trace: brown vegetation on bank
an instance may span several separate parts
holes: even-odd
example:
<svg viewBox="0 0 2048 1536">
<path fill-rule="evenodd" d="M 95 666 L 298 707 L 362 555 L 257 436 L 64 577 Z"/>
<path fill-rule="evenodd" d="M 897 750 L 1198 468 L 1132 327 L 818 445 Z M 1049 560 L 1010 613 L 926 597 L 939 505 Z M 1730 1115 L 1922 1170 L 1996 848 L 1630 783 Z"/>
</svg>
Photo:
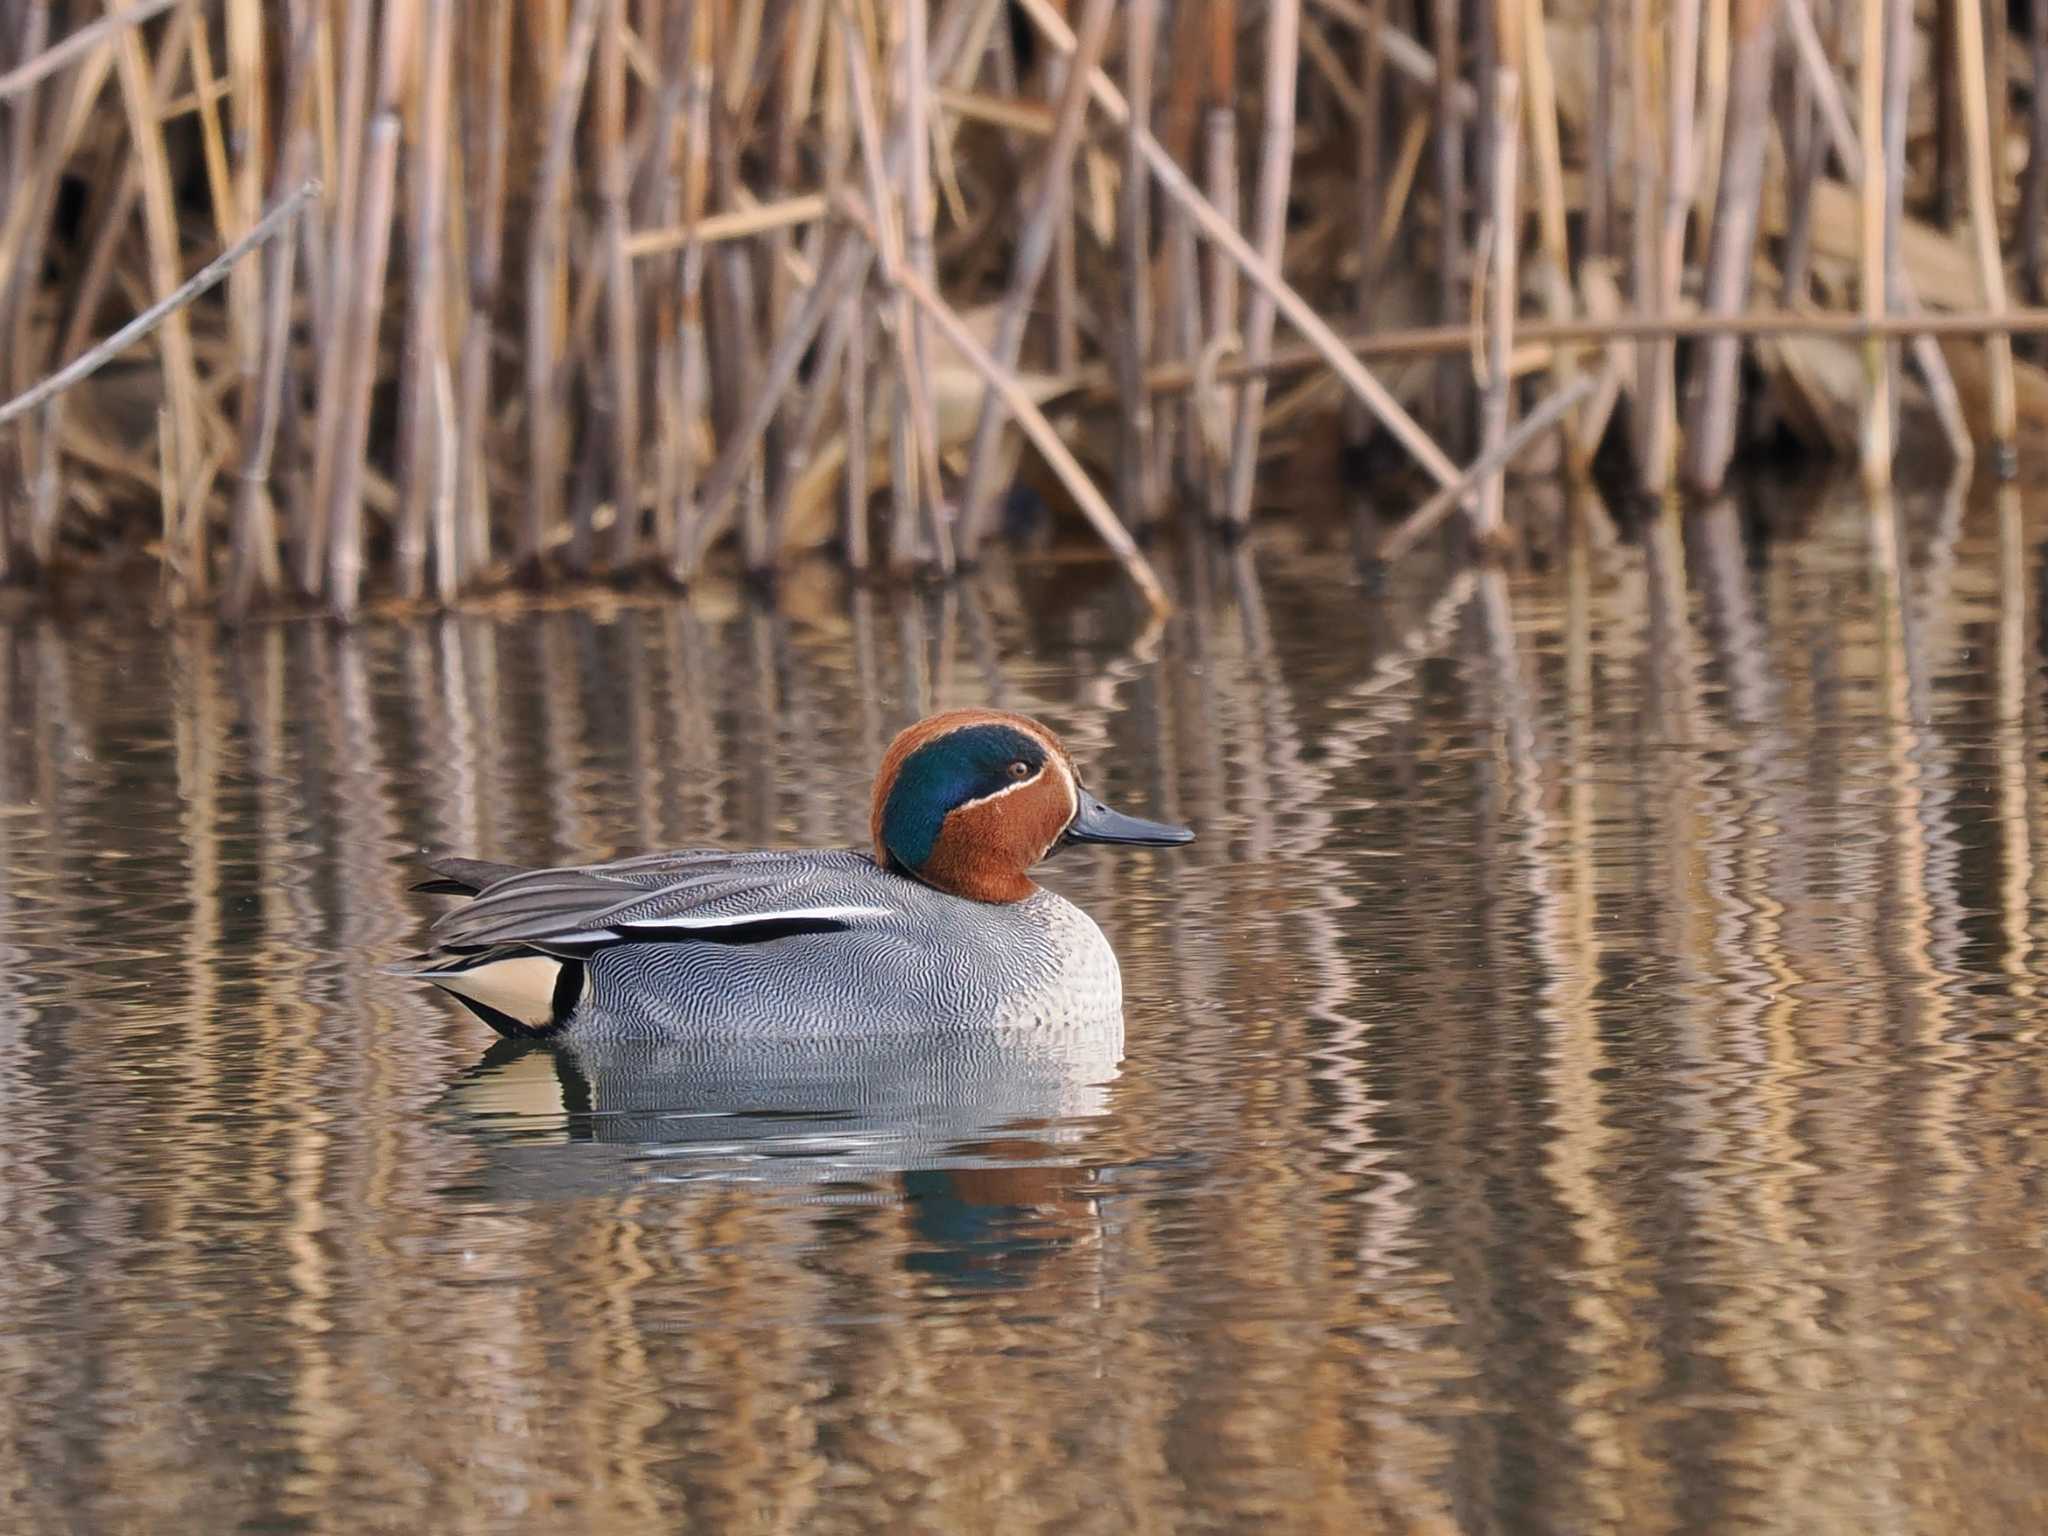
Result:
<svg viewBox="0 0 2048 1536">
<path fill-rule="evenodd" d="M 295 596 L 350 614 L 371 590 L 441 601 L 509 580 L 657 572 L 685 584 L 725 545 L 754 573 L 830 544 L 851 564 L 944 571 L 975 557 L 1020 472 L 1061 493 L 1157 606 L 1143 535 L 1176 505 L 1242 528 L 1268 463 L 1318 422 L 1390 444 L 1419 474 L 1395 551 L 1459 506 L 1483 540 L 1507 522 L 1503 466 L 1527 444 L 1556 440 L 1573 475 L 1610 445 L 1640 491 L 1716 490 L 1743 443 L 1786 435 L 1888 482 L 1901 437 L 1929 428 L 1955 459 L 1989 446 L 2001 470 L 2048 420 L 2048 374 L 2014 360 L 2011 334 L 2048 328 L 2038 301 L 2048 260 L 2048 16 L 2024 33 L 1966 0 L 1670 0 L 1475 0 L 1071 0 L 138 0 L 9 0 L 0 31 L 0 575 L 32 582 L 73 556 L 150 541 L 176 600 L 229 609 Z M 241 244 L 219 288 L 169 303 L 191 270 Z M 94 344 L 154 303 L 147 351 Z"/>
</svg>

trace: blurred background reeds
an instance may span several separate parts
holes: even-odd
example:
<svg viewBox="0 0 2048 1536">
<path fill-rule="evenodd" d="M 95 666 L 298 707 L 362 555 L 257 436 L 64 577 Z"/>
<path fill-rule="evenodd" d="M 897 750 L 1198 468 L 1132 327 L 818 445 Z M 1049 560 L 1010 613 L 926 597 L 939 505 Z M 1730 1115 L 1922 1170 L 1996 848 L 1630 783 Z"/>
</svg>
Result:
<svg viewBox="0 0 2048 1536">
<path fill-rule="evenodd" d="M 85 589 L 225 607 L 314 601 L 346 615 L 374 596 L 439 602 L 500 585 L 656 575 L 687 584 L 715 559 L 764 577 L 819 552 L 900 571 L 950 571 L 1041 505 L 1089 532 L 1156 603 L 1149 537 L 1165 521 L 1239 528 L 1302 484 L 1365 477 L 1402 548 L 1452 510 L 1481 541 L 1514 532 L 1505 473 L 1598 474 L 1633 493 L 1716 492 L 1744 456 L 1785 450 L 1840 459 L 1882 485 L 1903 456 L 2019 468 L 2048 428 L 2048 373 L 2027 360 L 2048 260 L 2048 16 L 2041 5 L 1944 0 L 902 0 L 4 0 L 0 11 L 0 387 L 0 572 L 32 588 L 82 568 Z M 68 390 L 22 397 L 255 229 L 275 218 L 224 279 Z"/>
</svg>

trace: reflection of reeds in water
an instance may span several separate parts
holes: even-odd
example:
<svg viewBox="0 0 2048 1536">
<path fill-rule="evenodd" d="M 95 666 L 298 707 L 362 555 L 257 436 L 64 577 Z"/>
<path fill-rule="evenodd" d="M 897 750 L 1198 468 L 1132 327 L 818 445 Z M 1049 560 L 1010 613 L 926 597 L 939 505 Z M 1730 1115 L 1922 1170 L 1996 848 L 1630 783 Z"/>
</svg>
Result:
<svg viewBox="0 0 2048 1536">
<path fill-rule="evenodd" d="M 1906 500 L 1891 544 L 1860 507 L 1825 508 L 1812 539 L 1750 569 L 1734 502 L 1620 540 L 1594 505 L 1549 574 L 1455 571 L 1360 604 L 1306 540 L 1183 553 L 1173 618 L 1130 639 L 1096 630 L 1111 605 L 1041 606 L 987 581 L 887 606 L 870 591 L 723 612 L 641 602 L 389 626 L 171 632 L 158 656 L 105 628 L 0 627 L 0 902 L 6 903 L 0 1153 L 0 1491 L 114 1525 L 139 1486 L 164 1520 L 322 1519 L 369 1502 L 416 1527 L 762 1525 L 1168 1527 L 1203 1508 L 1350 1530 L 1464 1527 L 1511 1509 L 1558 1526 L 1726 1524 L 1936 1527 L 1961 1479 L 2023 1481 L 2040 1439 L 1988 1385 L 2038 1342 L 2039 1300 L 2014 1255 L 2038 1248 L 2033 982 L 2043 932 L 2040 649 L 2026 548 L 2039 518 L 2010 497 L 1991 510 Z M 1065 731 L 1105 793 L 1197 824 L 1185 861 L 1062 858 L 1048 876 L 1099 913 L 1126 961 L 1128 1054 L 1099 1119 L 1004 1127 L 986 1168 L 872 1171 L 797 1200 L 672 1157 L 549 1200 L 514 1198 L 489 1180 L 499 1138 L 545 1177 L 560 1107 L 507 1125 L 439 1104 L 484 1043 L 460 1016 L 368 971 L 412 943 L 425 906 L 403 891 L 421 844 L 533 859 L 594 857 L 653 844 L 861 841 L 869 767 L 889 731 L 930 706 L 992 697 Z M 1850 1484 L 1842 1467 L 1918 1469 L 1914 1481 Z M 267 1469 L 235 1482 L 214 1443 Z"/>
</svg>

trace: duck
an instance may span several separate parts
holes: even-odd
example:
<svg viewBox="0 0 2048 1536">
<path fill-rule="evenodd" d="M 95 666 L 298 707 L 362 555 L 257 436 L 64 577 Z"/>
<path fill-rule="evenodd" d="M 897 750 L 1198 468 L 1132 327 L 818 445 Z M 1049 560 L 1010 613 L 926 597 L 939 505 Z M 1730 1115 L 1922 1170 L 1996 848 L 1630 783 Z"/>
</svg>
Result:
<svg viewBox="0 0 2048 1536">
<path fill-rule="evenodd" d="M 433 921 L 427 950 L 388 970 L 442 990 L 503 1037 L 568 1043 L 638 1039 L 716 1045 L 738 1034 L 796 1039 L 854 1031 L 918 1034 L 942 1027 L 1095 1029 L 1122 1018 L 1122 975 L 1114 949 L 1089 914 L 1031 877 L 1034 867 L 1075 843 L 1161 848 L 1192 842 L 1193 829 L 1115 811 L 1090 792 L 1062 740 L 1041 721 L 1016 712 L 970 707 L 921 718 L 894 737 L 874 774 L 867 848 L 728 850 L 701 846 L 570 866 L 533 868 L 453 855 L 425 860 L 432 877 L 413 889 L 470 898 Z"/>
</svg>

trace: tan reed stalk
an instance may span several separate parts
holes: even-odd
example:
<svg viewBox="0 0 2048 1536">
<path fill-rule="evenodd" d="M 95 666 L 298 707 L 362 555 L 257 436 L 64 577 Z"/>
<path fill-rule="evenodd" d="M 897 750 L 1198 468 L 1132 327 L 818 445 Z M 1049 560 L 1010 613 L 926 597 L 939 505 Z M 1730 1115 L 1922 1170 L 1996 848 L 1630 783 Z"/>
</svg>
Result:
<svg viewBox="0 0 2048 1536">
<path fill-rule="evenodd" d="M 181 308 L 167 315 L 162 332 L 172 469 L 178 480 L 169 501 L 179 520 L 168 532 L 167 556 L 190 596 L 204 597 L 208 586 L 205 510 L 207 487 L 201 483 L 203 399 L 188 318 Z M 144 222 L 153 284 L 160 298 L 178 290 L 179 244 L 175 196 L 161 122 L 153 115 L 150 76 L 139 37 L 133 30 L 122 30 L 116 36 L 117 72 L 143 189 Z"/>
<path fill-rule="evenodd" d="M 1496 70 L 1493 148 L 1496 160 L 1492 184 L 1491 322 L 1488 328 L 1488 358 L 1482 405 L 1482 453 L 1496 453 L 1508 431 L 1512 389 L 1510 365 L 1518 292 L 1519 207 L 1518 202 L 1519 147 L 1519 80 L 1513 69 Z M 1504 516 L 1505 459 L 1485 476 L 1473 512 L 1474 535 L 1484 548 L 1500 539 Z M 1501 53 L 1514 56 L 1513 38 L 1503 36 Z M 1519 11 L 1508 12 L 1519 21 Z"/>
<path fill-rule="evenodd" d="M 1539 239 L 1547 267 L 1543 288 L 1547 310 L 1553 320 L 1569 320 L 1572 310 L 1567 212 L 1556 92 L 1542 0 L 1517 0 L 1522 13 L 1510 28 L 1517 50 L 1503 61 L 1518 72 L 1523 82 L 1527 129 L 1536 184 Z M 1573 369 L 1567 357 L 1565 378 Z"/>
<path fill-rule="evenodd" d="M 778 339 L 766 365 L 752 381 L 750 398 L 734 423 L 706 480 L 697 514 L 697 560 L 710 539 L 722 530 L 724 511 L 759 452 L 761 440 L 782 404 L 788 387 L 827 314 L 854 300 L 864 285 L 872 255 L 862 240 L 842 236 L 827 258 L 825 268 L 806 295 L 788 327 Z M 749 547 L 748 569 L 762 572 L 776 563 L 774 549 Z"/>
<path fill-rule="evenodd" d="M 605 384 L 610 449 L 609 478 L 614 511 L 610 563 L 619 570 L 629 567 L 637 556 L 639 540 L 640 331 L 633 265 L 627 254 L 629 174 L 625 150 L 626 88 L 625 37 L 628 21 L 623 0 L 609 0 L 597 43 L 596 122 L 606 309 L 605 359 L 595 376 Z"/>
<path fill-rule="evenodd" d="M 1379 544 L 1375 557 L 1382 564 L 1393 564 L 1439 523 L 1481 484 L 1566 415 L 1601 385 L 1600 373 L 1585 373 L 1556 392 L 1514 425 L 1495 445 L 1480 454 L 1466 470 L 1436 492 L 1392 530 Z"/>
<path fill-rule="evenodd" d="M 1907 172 L 1906 149 L 1912 57 L 1914 0 L 1885 0 L 1886 49 L 1883 88 L 1884 95 L 1882 152 L 1885 168 L 1884 251 L 1886 274 L 1886 313 L 1901 309 L 1900 294 L 1905 278 L 1902 237 Z M 1888 380 L 1889 430 L 1896 443 L 1900 424 L 1899 346 L 1889 337 L 1883 342 L 1883 363 Z"/>
<path fill-rule="evenodd" d="M 1168 199 L 1161 207 L 1165 259 L 1158 322 L 1165 355 L 1190 365 L 1202 349 L 1200 257 L 1194 223 L 1177 204 Z M 1176 5 L 1170 52 L 1169 85 L 1162 124 L 1165 151 L 1177 164 L 1191 161 L 1195 148 L 1197 105 L 1202 74 L 1195 59 L 1201 48 L 1201 8 L 1192 4 Z M 1196 428 L 1192 408 L 1177 410 L 1163 421 L 1158 437 L 1154 473 L 1161 486 L 1206 483 L 1208 450 L 1205 436 Z M 1150 131 L 1150 120 L 1141 115 L 1136 120 Z M 1142 142 L 1127 134 L 1142 155 Z"/>
<path fill-rule="evenodd" d="M 59 42 L 44 48 L 35 27 L 37 15 L 46 28 L 49 6 L 40 0 L 29 8 L 30 27 L 24 28 L 23 61 L 0 76 L 0 101 L 11 100 L 96 49 L 118 31 L 139 26 L 184 0 L 143 0 L 78 27 Z"/>
<path fill-rule="evenodd" d="M 930 183 L 930 132 L 927 0 L 903 0 L 904 46 L 902 50 L 904 130 L 909 148 L 903 173 L 906 258 L 914 272 L 928 284 L 935 280 L 933 253 L 933 208 Z M 929 347 L 923 315 L 913 309 L 908 312 L 911 374 L 906 381 L 915 430 L 913 446 L 923 490 L 921 501 L 934 562 L 940 571 L 949 573 L 954 567 L 953 537 L 946 517 L 938 466 L 938 428 L 927 382 L 930 377 Z"/>
<path fill-rule="evenodd" d="M 331 511 L 327 600 L 339 615 L 351 616 L 358 604 L 364 563 L 361 486 L 367 452 L 371 398 L 380 363 L 379 332 L 391 238 L 400 132 L 400 99 L 407 73 L 408 55 L 417 34 L 417 0 L 391 0 L 384 14 L 380 43 L 377 110 L 369 125 L 355 269 L 360 280 L 343 335 L 350 354 L 343 422 L 337 441 L 337 465 Z"/>
<path fill-rule="evenodd" d="M 465 211 L 468 301 L 456 405 L 457 469 L 455 496 L 460 535 L 459 571 L 473 578 L 491 559 L 490 479 L 484 457 L 490 410 L 496 318 L 503 264 L 506 182 L 509 157 L 510 83 L 514 8 L 504 0 L 485 0 L 482 45 L 483 81 L 468 77 L 464 94 L 467 122 L 463 160 L 468 193 Z"/>
<path fill-rule="evenodd" d="M 711 416 L 721 440 L 734 431 L 738 417 L 755 397 L 761 343 L 754 264 L 748 250 L 729 242 L 711 252 L 709 377 Z M 719 205 L 731 207 L 738 199 L 740 141 L 743 130 L 732 104 L 738 88 L 731 85 L 714 97 L 711 124 L 711 198 Z M 764 487 L 758 462 L 747 463 L 739 511 L 742 557 L 749 571 L 763 571 L 772 563 L 763 500 Z M 747 45 L 757 39 L 755 7 L 745 5 L 725 54 L 728 69 L 737 73 L 733 60 L 750 58 Z M 697 533 L 699 554 L 710 539 L 707 518 Z"/>
<path fill-rule="evenodd" d="M 1273 0 L 1268 11 L 1263 111 L 1264 125 L 1255 207 L 1254 241 L 1262 260 L 1277 272 L 1281 270 L 1294 155 L 1295 101 L 1300 44 L 1300 0 Z M 1228 526 L 1240 530 L 1248 526 L 1265 398 L 1264 377 L 1254 377 L 1239 392 L 1229 457 L 1227 494 L 1222 513 Z M 1246 307 L 1244 350 L 1248 362 L 1260 365 L 1271 351 L 1276 310 L 1269 292 L 1255 288 Z"/>
<path fill-rule="evenodd" d="M 439 466 L 432 461 L 439 448 L 436 382 L 447 366 L 445 253 L 448 245 L 446 203 L 449 169 L 454 20 L 454 0 L 426 0 L 416 147 L 411 157 L 410 182 L 407 345 L 402 363 L 398 480 L 400 511 L 394 552 L 400 595 L 416 601 L 423 592 L 431 510 L 438 504 Z M 444 603 L 455 594 L 458 551 L 438 539 L 443 530 L 435 529 L 436 593 Z"/>
<path fill-rule="evenodd" d="M 1152 399 L 1141 383 L 1151 354 L 1152 326 L 1150 186 L 1136 134 L 1125 133 L 1119 192 L 1121 323 L 1117 329 L 1117 357 L 1122 395 L 1119 497 L 1126 517 L 1142 529 L 1156 521 L 1161 503 L 1155 480 Z M 1133 123 L 1149 125 L 1152 111 L 1152 71 L 1159 21 L 1157 0 L 1134 0 L 1126 12 L 1124 46 L 1124 88 Z"/>
<path fill-rule="evenodd" d="M 1464 123 L 1456 107 L 1455 90 L 1459 72 L 1459 0 L 1431 0 L 1435 49 L 1435 142 L 1438 233 L 1438 320 L 1449 324 L 1463 313 L 1462 275 L 1465 269 L 1464 223 L 1465 213 Z M 1464 444 L 1468 373 L 1448 360 L 1438 371 L 1436 417 L 1439 428 L 1453 444 Z"/>
<path fill-rule="evenodd" d="M 1141 151 L 1160 189 L 1186 212 L 1204 236 L 1222 247 L 1251 281 L 1270 292 L 1283 317 L 1309 341 L 1320 356 L 1428 473 L 1442 485 L 1456 481 L 1459 471 L 1439 447 L 1359 361 L 1309 303 L 1252 250 L 1241 234 L 1206 201 L 1190 180 L 1141 125 L 1133 123 L 1122 95 L 1100 69 L 1090 71 L 1090 85 L 1098 103 L 1114 125 L 1142 135 Z M 1075 46 L 1074 36 L 1044 0 L 1015 0 L 1051 44 L 1070 54 Z"/>
<path fill-rule="evenodd" d="M 1785 7 L 1799 64 L 1807 80 L 1829 140 L 1849 179 L 1861 182 L 1865 157 L 1849 118 L 1841 90 L 1805 0 L 1786 0 Z M 1933 335 L 1940 327 L 1932 326 L 1925 332 L 1907 331 L 1908 344 L 1956 460 L 1967 464 L 1973 455 L 1972 434 L 1963 413 L 1947 362 Z M 1903 266 L 1891 277 L 1899 307 L 1910 313 L 1918 309 L 1918 300 Z M 1788 283 L 1788 291 L 1796 297 L 1798 290 Z M 1803 250 L 1796 259 L 1804 263 Z"/>
<path fill-rule="evenodd" d="M 1883 144 L 1885 0 L 1861 0 L 1861 47 L 1858 65 L 1860 124 L 1862 151 L 1859 298 L 1865 316 L 1881 316 L 1887 309 L 1888 285 L 1884 255 L 1886 167 Z M 1865 391 L 1860 436 L 1860 461 L 1864 485 L 1873 493 L 1885 491 L 1891 484 L 1893 445 L 1891 402 L 1892 388 L 1883 339 L 1873 334 L 1863 344 Z M 1966 10 L 1975 0 L 1964 0 Z"/>
<path fill-rule="evenodd" d="M 1595 0 L 1594 29 L 1595 54 L 1589 114 L 1589 148 L 1586 158 L 1586 252 L 1595 258 L 1615 255 L 1616 247 L 1613 231 L 1613 105 L 1620 76 L 1616 55 L 1623 25 L 1618 0 Z"/>
<path fill-rule="evenodd" d="M 696 548 L 696 432 L 703 415 L 701 403 L 705 390 L 705 329 L 702 305 L 704 248 L 700 241 L 686 241 L 678 258 L 680 330 L 677 351 L 677 422 L 681 451 L 676 462 L 672 543 L 667 553 L 671 579 L 685 582 L 693 574 Z M 681 215 L 686 227 L 693 227 L 703 216 L 709 183 L 709 143 L 713 81 L 711 65 L 712 26 L 702 4 L 693 5 L 681 24 L 690 62 L 684 103 L 685 145 Z"/>
<path fill-rule="evenodd" d="M 1786 225 L 1781 241 L 1779 303 L 1790 306 L 1803 302 L 1807 292 L 1814 222 L 1813 190 L 1828 159 L 1830 136 L 1824 129 L 1821 96 L 1800 40 L 1802 27 L 1817 42 L 1804 0 L 1787 0 L 1785 8 L 1796 59 L 1792 103 L 1793 127 L 1787 152 Z"/>
<path fill-rule="evenodd" d="M 866 426 L 866 396 L 870 323 L 864 298 L 854 300 L 855 313 L 847 334 L 845 359 L 842 370 L 843 412 L 847 450 L 842 479 L 842 514 L 845 557 L 852 569 L 865 570 L 869 564 L 869 456 Z"/>
<path fill-rule="evenodd" d="M 1739 313 L 1748 303 L 1769 122 L 1769 95 L 1776 31 L 1776 0 L 1733 0 L 1726 110 L 1728 120 L 1704 277 L 1703 308 L 1707 314 Z M 1709 497 L 1720 492 L 1734 450 L 1738 396 L 1740 343 L 1733 335 L 1710 338 L 1698 351 L 1694 365 L 1685 444 L 1685 479 L 1692 488 Z"/>
<path fill-rule="evenodd" d="M 2020 269 L 2025 279 L 2026 295 L 2037 304 L 2048 298 L 2048 90 L 2039 83 L 2048 81 L 2048 0 L 2026 0 L 2030 74 L 2036 85 L 2029 98 L 2028 149 L 2016 226 Z"/>
<path fill-rule="evenodd" d="M 1015 371 L 1032 302 L 1071 198 L 1073 180 L 1072 159 L 1079 142 L 1088 103 L 1088 78 L 1106 44 L 1113 7 L 1109 0 L 1085 0 L 1076 55 L 1082 67 L 1065 69 L 1054 127 L 1013 253 L 1011 272 L 1000 309 L 991 354 L 1001 369 Z M 982 397 L 960 504 L 959 547 L 963 559 L 974 560 L 987 525 L 989 506 L 996 488 L 992 485 L 1000 406 L 998 394 L 989 389 Z"/>
<path fill-rule="evenodd" d="M 1717 203 L 1730 91 L 1731 40 L 1731 0 L 1705 0 L 1699 58 L 1699 138 L 1698 169 L 1693 190 L 1691 261 L 1704 264 L 1711 235 L 1711 219 Z"/>
<path fill-rule="evenodd" d="M 1209 59 L 1208 89 L 1203 109 L 1204 167 L 1209 202 L 1234 229 L 1243 225 L 1238 177 L 1236 62 L 1237 0 L 1207 0 Z M 1227 254 L 1211 245 L 1205 249 L 1207 260 L 1204 347 L 1241 350 L 1239 272 Z M 1227 504 L 1229 464 L 1221 459 L 1209 465 L 1204 494 L 1211 517 L 1221 517 Z M 1233 419 L 1235 391 L 1221 391 L 1216 402 L 1218 420 Z"/>
<path fill-rule="evenodd" d="M 299 583 L 306 595 L 315 596 L 324 591 L 329 564 L 334 486 L 339 474 L 349 351 L 345 317 L 354 310 L 357 285 L 355 254 L 359 236 L 361 164 L 367 133 L 373 7 L 370 0 L 350 0 L 342 43 L 339 103 L 330 152 L 323 160 L 334 193 L 328 208 L 324 300 L 318 305 L 322 323 L 318 328 L 313 481 L 298 531 Z"/>
<path fill-rule="evenodd" d="M 892 420 L 892 491 L 895 497 L 895 516 L 891 524 L 890 561 L 900 568 L 914 563 L 919 495 L 917 485 L 924 471 L 925 451 L 917 440 L 932 417 L 923 390 L 924 376 L 912 352 L 914 331 L 911 299 L 900 290 L 894 294 L 892 340 L 897 392 Z M 876 250 L 885 272 L 902 273 L 907 267 L 900 234 L 888 214 L 890 184 L 900 166 L 895 152 L 902 139 L 894 140 L 884 151 L 864 42 L 843 0 L 834 14 L 847 43 L 843 51 L 869 206 L 877 210 L 879 246 Z M 849 424 L 849 454 L 858 450 L 859 433 Z M 938 525 L 938 509 L 933 505 L 927 526 Z M 928 496 L 937 497 L 935 480 Z M 908 128 L 907 114 L 898 129 Z"/>
<path fill-rule="evenodd" d="M 690 69 L 689 48 L 694 16 L 689 0 L 647 0 L 646 41 L 649 53 L 660 61 L 660 86 L 655 96 L 652 128 L 636 194 L 636 220 L 644 224 L 676 224 L 680 219 L 681 187 L 678 134 L 683 127 Z M 687 440 L 679 399 L 679 352 L 681 317 L 679 264 L 673 259 L 655 263 L 654 276 L 645 284 L 652 335 L 651 379 L 654 462 L 651 529 L 655 549 L 665 569 L 674 549 L 678 476 Z"/>
<path fill-rule="evenodd" d="M 1037 405 L 983 347 L 953 309 L 906 266 L 884 276 L 925 312 L 967 362 L 1002 399 L 1022 430 L 1073 497 L 1082 512 L 1155 613 L 1166 614 L 1172 606 L 1148 561 Z M 860 225 L 878 251 L 886 247 L 886 238 L 869 209 L 853 203 L 848 193 L 849 215 Z"/>
<path fill-rule="evenodd" d="M 1670 74 L 1666 84 L 1669 107 L 1661 226 L 1655 263 L 1654 313 L 1668 315 L 1677 311 L 1684 268 L 1685 232 L 1691 209 L 1695 167 L 1695 109 L 1701 0 L 1675 0 L 1671 10 L 1669 42 Z M 1645 491 L 1660 495 L 1668 486 L 1673 466 L 1676 429 L 1675 404 L 1675 345 L 1667 338 L 1655 338 L 1642 350 L 1647 374 L 1638 401 L 1646 418 L 1640 482 Z"/>
<path fill-rule="evenodd" d="M 240 422 L 241 460 L 231 538 L 232 561 L 225 599 L 230 616 L 245 615 L 260 596 L 276 591 L 282 578 L 274 505 L 268 484 L 282 412 L 289 355 L 298 241 L 289 230 L 266 250 L 264 303 L 257 374 L 243 376 Z M 274 173 L 272 201 L 281 203 L 293 185 L 303 180 L 314 149 L 307 111 L 317 34 L 316 0 L 290 0 L 290 41 L 278 128 L 285 144 Z"/>
<path fill-rule="evenodd" d="M 537 575 L 551 528 L 559 518 L 563 472 L 557 362 L 556 313 L 568 214 L 566 194 L 574 136 L 603 0 L 577 0 L 556 72 L 533 202 L 526 275 L 525 389 L 530 460 L 523 518 L 513 557 L 523 576 Z"/>
<path fill-rule="evenodd" d="M 2007 308 L 1992 157 L 1994 142 L 1987 91 L 1987 66 L 1982 13 L 1975 0 L 1959 0 L 1955 7 L 1957 51 L 1962 97 L 1970 219 L 1986 308 L 1995 314 Z M 1999 474 L 2009 477 L 2016 469 L 2017 402 L 2010 333 L 1995 330 L 1985 338 L 1990 379 L 1991 434 Z M 2002 74 L 1998 94 L 2001 105 L 2005 94 Z"/>
<path fill-rule="evenodd" d="M 1355 321 L 1362 329 L 1371 323 L 1379 276 L 1378 230 L 1384 201 L 1385 161 L 1384 131 L 1387 108 L 1385 57 L 1382 36 L 1388 25 L 1389 0 L 1372 0 L 1366 21 L 1359 35 L 1360 95 L 1357 168 L 1358 230 L 1357 258 L 1359 263 L 1354 307 Z"/>
</svg>

